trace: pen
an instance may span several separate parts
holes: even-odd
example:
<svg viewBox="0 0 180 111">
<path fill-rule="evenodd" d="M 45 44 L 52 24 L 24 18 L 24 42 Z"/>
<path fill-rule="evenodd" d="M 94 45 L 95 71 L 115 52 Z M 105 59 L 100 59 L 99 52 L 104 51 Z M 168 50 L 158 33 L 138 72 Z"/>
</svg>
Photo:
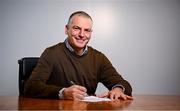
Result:
<svg viewBox="0 0 180 111">
<path fill-rule="evenodd" d="M 70 81 L 71 85 L 77 85 L 72 81 Z"/>
<path fill-rule="evenodd" d="M 71 85 L 77 85 L 72 81 L 70 81 Z M 87 92 L 85 96 L 88 96 Z"/>
</svg>

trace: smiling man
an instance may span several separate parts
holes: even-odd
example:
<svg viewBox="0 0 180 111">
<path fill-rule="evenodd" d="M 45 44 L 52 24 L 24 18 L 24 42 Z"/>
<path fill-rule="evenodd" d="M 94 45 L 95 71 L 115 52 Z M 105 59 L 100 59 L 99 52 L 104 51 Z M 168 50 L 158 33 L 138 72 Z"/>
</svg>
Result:
<svg viewBox="0 0 180 111">
<path fill-rule="evenodd" d="M 33 71 L 30 77 L 26 83 L 24 93 L 26 97 L 45 98 L 70 99 L 75 100 L 82 100 L 85 96 L 90 95 L 94 95 L 97 87 L 98 83 L 99 82 L 103 83 L 110 91 L 98 96 L 101 97 L 108 97 L 113 100 L 122 99 L 126 100 L 127 99 L 132 99 L 132 90 L 131 86 L 128 81 L 125 80 L 115 69 L 111 63 L 106 56 L 102 53 L 91 47 L 87 45 L 91 37 L 92 31 L 93 21 L 91 17 L 85 12 L 81 11 L 77 11 L 72 14 L 69 18 L 68 23 L 65 27 L 65 33 L 67 37 L 64 42 L 60 42 L 60 43 L 53 46 L 47 48 L 42 54 L 35 69 Z"/>
<path fill-rule="evenodd" d="M 69 21 L 67 25 L 66 24 L 65 32 L 68 36 L 68 40 L 69 44 L 73 47 L 74 50 L 77 55 L 82 55 L 83 53 L 84 48 L 86 48 L 86 46 L 90 39 L 91 38 L 92 28 L 93 23 L 91 18 L 90 17 L 90 16 L 78 14 L 75 13 L 71 15 Z"/>
</svg>

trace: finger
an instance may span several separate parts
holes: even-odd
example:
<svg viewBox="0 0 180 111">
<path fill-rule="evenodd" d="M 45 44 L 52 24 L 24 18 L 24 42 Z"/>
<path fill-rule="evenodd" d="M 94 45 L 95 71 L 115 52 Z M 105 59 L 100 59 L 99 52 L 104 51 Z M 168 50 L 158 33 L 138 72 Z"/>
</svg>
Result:
<svg viewBox="0 0 180 111">
<path fill-rule="evenodd" d="M 113 100 L 115 99 L 115 93 L 111 93 L 110 91 L 110 99 Z"/>
<path fill-rule="evenodd" d="M 74 93 L 80 95 L 84 97 L 87 96 L 87 93 L 83 91 L 76 88 L 74 91 Z"/>
<path fill-rule="evenodd" d="M 123 92 L 120 96 L 121 99 L 126 100 L 127 98 L 125 94 Z"/>
<path fill-rule="evenodd" d="M 115 100 L 118 100 L 120 96 L 121 95 L 115 94 L 114 97 Z"/>
<path fill-rule="evenodd" d="M 80 100 L 84 99 L 84 95 L 78 94 L 76 94 L 76 98 L 79 100 Z"/>
<path fill-rule="evenodd" d="M 133 100 L 133 97 L 131 96 L 126 95 L 127 99 Z"/>
<path fill-rule="evenodd" d="M 79 90 L 84 91 L 82 92 L 87 92 L 87 89 L 85 87 L 78 85 L 72 85 L 75 87 Z"/>
<path fill-rule="evenodd" d="M 73 99 L 76 100 L 80 100 L 84 99 L 84 96 L 80 94 L 76 93 L 73 93 Z"/>
<path fill-rule="evenodd" d="M 83 95 L 84 98 L 86 94 L 87 96 L 87 93 L 81 90 L 80 90 L 79 86 L 75 85 L 74 85 L 70 87 L 65 89 L 64 92 L 64 94 L 65 98 L 69 98 L 70 100 L 70 98 L 75 99 L 77 94 Z M 80 96 L 80 98 L 81 98 L 81 97 Z"/>
<path fill-rule="evenodd" d="M 81 91 L 77 91 L 75 92 L 74 92 L 73 96 L 75 97 L 73 98 L 84 99 L 84 97 L 88 94 L 86 93 Z"/>
<path fill-rule="evenodd" d="M 74 92 L 84 95 L 84 96 L 87 95 L 86 91 L 87 93 L 87 89 L 85 87 L 78 85 L 72 85 L 71 88 L 72 92 Z"/>
</svg>

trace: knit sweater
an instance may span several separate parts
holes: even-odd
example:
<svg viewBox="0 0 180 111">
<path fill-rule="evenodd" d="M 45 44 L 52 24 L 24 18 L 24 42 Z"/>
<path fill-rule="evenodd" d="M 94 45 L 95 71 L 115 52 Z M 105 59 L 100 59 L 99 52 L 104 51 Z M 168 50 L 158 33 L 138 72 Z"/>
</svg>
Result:
<svg viewBox="0 0 180 111">
<path fill-rule="evenodd" d="M 122 85 L 125 89 L 125 94 L 130 95 L 131 95 L 132 89 L 130 85 L 127 81 L 123 79 L 121 75 L 117 72 L 108 59 L 105 55 L 89 46 L 88 47 L 88 53 L 85 54 L 81 56 L 79 56 L 74 53 L 69 51 L 65 45 L 65 43 L 64 42 L 47 48 L 45 50 L 42 54 L 28 81 L 26 82 L 24 92 L 25 96 L 29 97 L 42 98 L 58 98 L 58 96 L 59 92 L 62 88 L 71 86 L 70 80 L 71 81 L 72 81 L 78 85 L 79 85 L 83 86 L 87 88 L 87 93 L 90 95 L 95 93 L 97 86 L 98 82 L 104 83 L 103 84 L 110 90 L 114 85 L 118 84 Z"/>
</svg>

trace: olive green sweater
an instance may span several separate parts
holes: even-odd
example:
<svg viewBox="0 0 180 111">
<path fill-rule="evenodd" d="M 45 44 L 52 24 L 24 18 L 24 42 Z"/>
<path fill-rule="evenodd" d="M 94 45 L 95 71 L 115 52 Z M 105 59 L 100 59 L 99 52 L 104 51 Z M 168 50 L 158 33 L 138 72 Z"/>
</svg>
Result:
<svg viewBox="0 0 180 111">
<path fill-rule="evenodd" d="M 46 98 L 58 98 L 59 91 L 63 88 L 65 87 L 69 87 L 71 85 L 69 81 L 72 81 L 77 84 L 83 86 L 87 88 L 87 93 L 90 95 L 95 93 L 97 86 L 98 82 L 104 83 L 103 84 L 110 90 L 114 85 L 118 84 L 122 85 L 125 89 L 125 94 L 130 95 L 131 95 L 132 89 L 129 83 L 125 80 L 119 74 L 112 65 L 105 55 L 98 51 L 88 46 L 88 53 L 82 56 L 79 56 L 74 53 L 70 52 L 65 45 L 65 43 L 63 42 L 48 48 L 43 52 L 40 58 L 36 67 L 33 71 L 30 77 L 26 83 L 25 86 L 24 92 L 25 96 L 29 97 Z"/>
</svg>

